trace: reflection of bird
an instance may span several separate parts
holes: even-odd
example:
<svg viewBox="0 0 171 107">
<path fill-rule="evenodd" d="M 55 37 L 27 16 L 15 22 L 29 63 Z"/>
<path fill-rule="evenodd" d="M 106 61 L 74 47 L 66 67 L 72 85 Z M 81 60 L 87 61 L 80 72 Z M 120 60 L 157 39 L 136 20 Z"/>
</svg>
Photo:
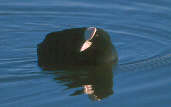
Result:
<svg viewBox="0 0 171 107">
<path fill-rule="evenodd" d="M 113 94 L 113 74 L 112 69 L 114 69 L 114 64 L 105 64 L 105 65 L 90 67 L 72 68 L 65 70 L 61 71 L 63 72 L 58 72 L 57 70 L 55 80 L 56 80 L 60 83 L 61 83 L 68 87 L 66 88 L 69 89 L 75 88 L 79 90 L 77 90 L 73 93 L 70 95 L 74 96 L 78 95 L 83 94 L 83 93 L 88 95 L 90 99 L 95 100 L 100 100 L 109 96 Z M 79 88 L 82 87 L 81 89 Z"/>
<path fill-rule="evenodd" d="M 115 49 L 113 45 L 107 32 L 106 32 L 102 29 L 97 28 L 93 27 L 88 27 L 90 28 L 74 28 L 61 31 L 55 32 L 48 34 L 43 42 L 38 45 L 38 60 L 39 66 L 40 66 L 44 68 L 51 66 L 57 66 L 62 68 L 63 67 L 77 65 L 81 66 L 84 65 L 97 65 L 117 61 L 117 54 Z"/>
</svg>

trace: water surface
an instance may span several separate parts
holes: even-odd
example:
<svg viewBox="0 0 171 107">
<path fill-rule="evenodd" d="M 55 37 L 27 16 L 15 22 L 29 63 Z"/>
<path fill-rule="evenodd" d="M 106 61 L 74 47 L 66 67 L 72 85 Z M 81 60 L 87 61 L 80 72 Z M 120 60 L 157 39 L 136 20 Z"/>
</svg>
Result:
<svg viewBox="0 0 171 107">
<path fill-rule="evenodd" d="M 26 107 L 28 106 L 33 107 L 45 107 L 49 106 L 54 107 L 78 107 L 83 106 L 114 107 L 112 106 L 121 107 L 145 107 L 168 107 L 171 105 L 170 100 L 171 93 L 170 92 L 171 88 L 170 84 L 171 68 L 171 5 L 171 0 L 159 0 L 155 1 L 143 0 L 139 1 L 111 0 L 106 1 L 92 0 L 94 1 L 82 0 L 77 1 L 71 0 L 65 0 L 61 1 L 53 0 L 48 1 L 44 0 L 14 0 L 10 1 L 2 0 L 0 2 L 0 73 L 0 92 L 0 106 L 5 107 L 19 107 L 17 106 Z M 109 72 L 106 73 L 104 69 L 99 67 L 87 71 L 96 71 L 92 73 L 84 73 L 82 69 L 80 73 L 61 71 L 55 72 L 49 71 L 45 71 L 38 67 L 37 62 L 37 44 L 41 42 L 47 33 L 73 27 L 88 27 L 90 26 L 94 26 L 102 28 L 109 32 L 113 43 L 118 51 L 119 59 L 118 65 L 115 69 L 111 67 L 106 68 Z M 98 91 L 101 95 L 105 95 L 100 101 L 91 96 L 84 93 L 84 88 L 83 84 L 91 85 L 92 84 L 99 84 Z M 104 78 L 104 82 L 100 81 Z M 99 74 L 98 71 L 102 71 Z"/>
</svg>

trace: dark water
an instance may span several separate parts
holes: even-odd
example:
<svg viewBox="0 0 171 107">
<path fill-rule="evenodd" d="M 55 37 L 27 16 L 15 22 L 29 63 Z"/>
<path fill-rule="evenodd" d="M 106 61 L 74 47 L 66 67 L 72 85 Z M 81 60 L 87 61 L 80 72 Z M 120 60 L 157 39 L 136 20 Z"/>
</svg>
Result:
<svg viewBox="0 0 171 107">
<path fill-rule="evenodd" d="M 0 80 L 0 107 L 65 107 L 78 107 L 82 106 L 89 107 L 93 106 L 104 107 L 145 107 L 169 107 L 171 104 L 170 100 L 171 98 L 171 84 L 171 30 L 171 0 L 159 0 L 155 1 L 143 0 L 137 1 L 139 0 L 130 1 L 132 0 L 113 0 L 104 1 L 94 0 L 90 1 L 86 0 L 81 0 L 77 1 L 71 0 L 28 0 L 13 0 L 9 1 L 5 0 L 1 0 L 0 3 Z M 37 58 L 36 47 L 44 38 L 47 33 L 63 29 L 77 27 L 88 27 L 90 26 L 94 26 L 102 28 L 109 32 L 113 43 L 116 47 L 119 57 L 119 63 L 115 70 L 112 66 L 99 68 L 88 69 L 87 71 L 95 71 L 93 72 L 77 72 L 79 73 L 63 71 L 54 72 L 41 70 L 37 65 Z M 89 95 L 84 92 L 85 87 L 91 86 L 92 84 L 96 84 L 93 95 Z M 108 71 L 107 73 L 102 71 Z"/>
</svg>

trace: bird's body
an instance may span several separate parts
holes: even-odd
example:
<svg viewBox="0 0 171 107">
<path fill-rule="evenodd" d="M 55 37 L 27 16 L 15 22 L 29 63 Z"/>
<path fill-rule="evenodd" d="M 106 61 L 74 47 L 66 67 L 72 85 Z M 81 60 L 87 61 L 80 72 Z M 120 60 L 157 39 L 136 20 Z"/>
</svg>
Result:
<svg viewBox="0 0 171 107">
<path fill-rule="evenodd" d="M 92 27 L 90 28 L 75 28 L 54 32 L 48 34 L 42 43 L 38 44 L 38 60 L 39 66 L 44 67 L 55 66 L 59 66 L 59 67 L 83 65 L 83 66 L 90 65 L 97 65 L 106 63 L 111 62 L 116 62 L 117 60 L 117 53 L 110 39 L 110 37 L 107 32 L 101 29 Z M 89 37 L 89 39 L 87 39 L 87 34 Z M 88 34 L 85 33 L 89 32 L 88 33 Z"/>
</svg>

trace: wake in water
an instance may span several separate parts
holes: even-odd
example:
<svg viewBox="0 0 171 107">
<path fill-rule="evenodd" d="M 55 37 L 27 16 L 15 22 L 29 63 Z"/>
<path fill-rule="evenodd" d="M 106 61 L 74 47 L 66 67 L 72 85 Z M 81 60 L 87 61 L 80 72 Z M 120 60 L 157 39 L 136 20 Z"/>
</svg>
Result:
<svg viewBox="0 0 171 107">
<path fill-rule="evenodd" d="M 143 70 L 143 71 L 151 69 L 153 69 L 163 66 L 170 65 L 171 63 L 171 53 L 167 54 L 161 56 L 161 55 L 156 56 L 146 59 L 141 60 L 128 63 L 123 64 L 119 64 L 118 68 L 120 69 L 118 70 L 125 71 L 139 71 Z"/>
</svg>

